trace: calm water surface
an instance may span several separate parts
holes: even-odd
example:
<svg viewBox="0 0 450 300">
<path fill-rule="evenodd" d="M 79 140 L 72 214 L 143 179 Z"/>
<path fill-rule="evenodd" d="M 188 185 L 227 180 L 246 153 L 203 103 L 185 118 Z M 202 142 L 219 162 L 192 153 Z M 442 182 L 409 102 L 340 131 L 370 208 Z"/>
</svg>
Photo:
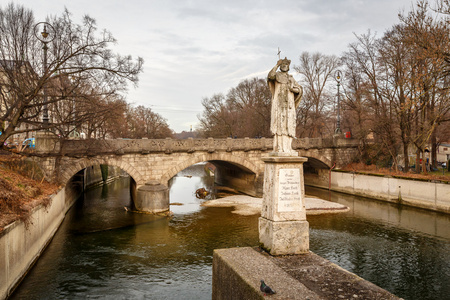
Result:
<svg viewBox="0 0 450 300">
<path fill-rule="evenodd" d="M 130 206 L 128 179 L 123 179 L 86 193 L 69 212 L 62 226 L 41 258 L 12 297 L 17 299 L 211 299 L 212 253 L 217 248 L 255 246 L 258 242 L 258 216 L 241 216 L 231 213 L 232 209 L 200 207 L 202 200 L 195 198 L 194 191 L 201 187 L 211 188 L 212 179 L 204 175 L 203 165 L 196 165 L 179 173 L 171 182 L 171 202 L 180 202 L 183 206 L 170 206 L 175 215 L 169 218 L 126 212 L 124 206 Z M 308 194 L 344 204 L 351 207 L 351 211 L 344 214 L 308 217 L 310 224 L 310 248 L 314 252 L 405 299 L 450 299 L 450 216 L 393 205 L 316 189 L 307 189 Z"/>
</svg>

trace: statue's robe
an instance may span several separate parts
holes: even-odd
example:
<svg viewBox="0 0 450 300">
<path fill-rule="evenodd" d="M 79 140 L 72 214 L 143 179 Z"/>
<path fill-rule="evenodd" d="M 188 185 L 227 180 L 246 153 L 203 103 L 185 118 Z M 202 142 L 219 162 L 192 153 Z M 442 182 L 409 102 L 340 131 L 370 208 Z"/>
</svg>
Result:
<svg viewBox="0 0 450 300">
<path fill-rule="evenodd" d="M 294 138 L 296 129 L 296 109 L 300 102 L 302 94 L 302 87 L 297 83 L 293 77 L 286 72 L 270 72 L 268 76 L 268 84 L 272 94 L 271 113 L 271 124 L 270 128 L 272 133 L 280 136 L 285 135 Z M 299 92 L 295 93 L 290 90 L 294 87 L 298 88 Z"/>
</svg>

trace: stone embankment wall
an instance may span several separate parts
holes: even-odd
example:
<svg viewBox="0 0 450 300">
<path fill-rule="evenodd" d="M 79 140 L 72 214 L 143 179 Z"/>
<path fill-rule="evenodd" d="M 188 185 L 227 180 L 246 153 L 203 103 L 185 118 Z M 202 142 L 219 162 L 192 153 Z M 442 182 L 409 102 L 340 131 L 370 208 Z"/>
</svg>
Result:
<svg viewBox="0 0 450 300">
<path fill-rule="evenodd" d="M 55 195 L 52 196 L 51 204 L 47 207 L 39 206 L 34 209 L 31 216 L 31 224 L 25 225 L 22 221 L 17 221 L 7 226 L 0 235 L 0 299 L 4 299 L 10 295 L 39 257 L 53 237 L 63 220 L 67 212 L 79 197 L 83 187 L 74 182 L 67 185 Z M 103 183 L 101 171 L 99 165 L 86 169 L 84 173 L 84 183 L 85 187 L 95 186 Z M 107 183 L 125 174 L 120 168 L 109 166 Z"/>
<path fill-rule="evenodd" d="M 407 205 L 446 213 L 450 213 L 450 183 L 413 179 L 407 179 L 398 177 L 378 175 L 371 175 L 352 172 L 336 171 L 323 170 L 318 176 L 311 176 L 305 179 L 306 185 L 317 186 L 323 188 L 329 188 L 332 190 L 386 201 L 399 203 Z M 331 181 L 329 177 L 331 173 Z"/>
<path fill-rule="evenodd" d="M 94 165 L 96 166 L 92 166 L 85 169 L 85 175 L 84 184 L 85 188 L 89 188 L 104 184 L 100 165 Z M 121 176 L 129 176 L 126 172 L 119 168 L 114 166 L 107 166 L 108 170 L 108 177 L 106 183 L 110 182 L 116 179 Z"/>
<path fill-rule="evenodd" d="M 20 282 L 44 250 L 47 245 L 51 240 L 64 218 L 68 210 L 79 196 L 79 190 L 72 188 L 68 185 L 56 194 L 52 196 L 51 204 L 47 207 L 40 206 L 36 207 L 32 213 L 30 224 L 26 225 L 22 221 L 17 221 L 7 226 L 0 235 L 0 299 L 6 299 Z"/>
</svg>

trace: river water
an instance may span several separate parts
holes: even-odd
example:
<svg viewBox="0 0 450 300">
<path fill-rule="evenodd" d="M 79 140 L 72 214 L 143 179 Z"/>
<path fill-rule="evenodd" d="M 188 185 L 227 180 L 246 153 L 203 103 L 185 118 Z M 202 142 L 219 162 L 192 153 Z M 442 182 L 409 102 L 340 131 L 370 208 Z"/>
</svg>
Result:
<svg viewBox="0 0 450 300">
<path fill-rule="evenodd" d="M 212 178 L 204 174 L 203 167 L 200 163 L 181 172 L 171 181 L 170 200 L 184 205 L 172 205 L 171 210 L 174 214 L 169 218 L 128 212 L 123 208 L 130 205 L 129 188 L 129 178 L 123 178 L 105 186 L 88 191 L 72 208 L 52 241 L 42 256 L 11 298 L 19 299 L 210 299 L 212 286 L 212 249 L 258 245 L 258 216 L 240 216 L 232 213 L 232 208 L 201 207 L 202 200 L 195 198 L 195 191 L 202 187 L 210 189 L 213 183 Z M 336 215 L 308 216 L 310 227 L 310 249 L 317 254 L 405 299 L 450 299 L 450 217 L 446 215 L 374 201 L 307 187 L 307 194 L 344 204 L 351 208 L 350 212 Z"/>
</svg>

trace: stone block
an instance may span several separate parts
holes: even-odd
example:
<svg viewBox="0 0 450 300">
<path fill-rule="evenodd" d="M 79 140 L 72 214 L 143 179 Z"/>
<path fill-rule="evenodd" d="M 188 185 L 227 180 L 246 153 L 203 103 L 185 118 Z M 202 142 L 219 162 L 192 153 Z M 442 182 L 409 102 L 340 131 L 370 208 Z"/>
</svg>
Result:
<svg viewBox="0 0 450 300">
<path fill-rule="evenodd" d="M 306 220 L 306 212 L 304 200 L 304 185 L 303 164 L 308 159 L 301 157 L 269 157 L 263 159 L 265 163 L 264 186 L 264 192 L 261 216 L 274 221 L 285 221 Z"/>
<path fill-rule="evenodd" d="M 36 142 L 35 149 L 36 153 L 47 153 L 58 152 L 60 149 L 60 142 L 57 136 L 47 131 L 38 131 L 35 137 L 35 144 Z"/>
<path fill-rule="evenodd" d="M 286 255 L 308 253 L 309 251 L 309 223 L 306 221 L 274 221 L 261 217 L 259 219 L 259 239 L 261 247 L 273 255 Z"/>
</svg>

